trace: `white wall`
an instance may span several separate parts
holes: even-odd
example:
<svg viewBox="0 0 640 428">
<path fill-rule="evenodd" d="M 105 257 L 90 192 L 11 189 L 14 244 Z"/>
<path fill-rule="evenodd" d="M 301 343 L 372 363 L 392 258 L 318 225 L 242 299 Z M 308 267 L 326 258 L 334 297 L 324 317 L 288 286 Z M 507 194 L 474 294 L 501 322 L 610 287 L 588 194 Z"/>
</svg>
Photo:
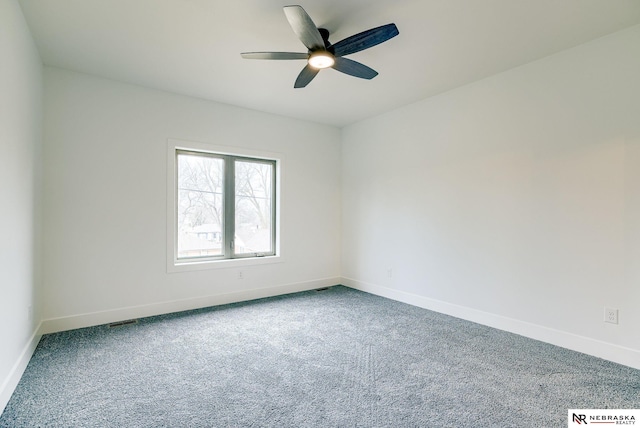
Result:
<svg viewBox="0 0 640 428">
<path fill-rule="evenodd" d="M 17 1 L 5 0 L 0 3 L 0 102 L 0 414 L 4 408 L 31 355 L 31 351 L 37 342 L 36 332 L 38 319 L 32 315 L 38 311 L 39 252 L 40 212 L 40 155 L 42 136 L 42 67 L 40 58 Z"/>
<path fill-rule="evenodd" d="M 349 285 L 573 348 L 640 368 L 640 111 L 640 25 L 581 46 L 345 128 L 343 134 L 343 197 L 342 274 Z M 620 325 L 603 323 L 604 305 L 619 309 Z"/>
<path fill-rule="evenodd" d="M 134 86 L 45 66 L 45 88 L 44 209 L 45 213 L 44 272 L 44 332 L 213 304 L 334 284 L 340 280 L 340 131 L 335 128 Z M 236 269 L 219 269 L 191 272 L 167 273 L 166 259 L 167 177 L 167 139 L 177 139 L 280 153 L 284 155 L 281 246 L 285 262 L 242 268 L 245 277 L 239 281 Z"/>
</svg>

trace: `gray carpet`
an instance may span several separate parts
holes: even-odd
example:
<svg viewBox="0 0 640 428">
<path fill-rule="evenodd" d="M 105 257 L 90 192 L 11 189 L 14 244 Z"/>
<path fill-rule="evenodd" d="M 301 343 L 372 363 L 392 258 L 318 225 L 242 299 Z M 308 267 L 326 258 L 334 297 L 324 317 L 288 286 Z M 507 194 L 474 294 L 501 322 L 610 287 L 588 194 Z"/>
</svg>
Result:
<svg viewBox="0 0 640 428">
<path fill-rule="evenodd" d="M 44 336 L 0 420 L 0 427 L 521 427 L 566 427 L 568 408 L 640 408 L 640 371 L 529 339 L 339 286 L 328 289 L 143 319 L 136 324 L 112 328 L 100 326 Z"/>
</svg>

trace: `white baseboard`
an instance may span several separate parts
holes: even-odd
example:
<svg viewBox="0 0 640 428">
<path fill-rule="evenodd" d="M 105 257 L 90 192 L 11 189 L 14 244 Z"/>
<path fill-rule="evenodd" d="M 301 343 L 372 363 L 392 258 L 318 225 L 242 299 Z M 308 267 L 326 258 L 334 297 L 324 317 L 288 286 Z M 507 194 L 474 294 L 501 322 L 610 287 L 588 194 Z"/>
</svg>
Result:
<svg viewBox="0 0 640 428">
<path fill-rule="evenodd" d="M 43 320 L 39 331 L 40 335 L 87 327 L 126 320 L 202 308 L 263 298 L 304 291 L 340 284 L 341 277 L 335 277 L 283 285 L 242 291 L 231 293 L 214 295 L 128 307 Z"/>
<path fill-rule="evenodd" d="M 441 301 L 410 293 L 343 277 L 340 283 L 348 287 L 448 315 L 509 332 L 607 360 L 640 370 L 640 350 L 633 349 L 562 331 L 470 308 Z"/>
<path fill-rule="evenodd" d="M 36 329 L 23 349 L 18 359 L 15 363 L 6 379 L 2 383 L 0 386 L 0 415 L 2 414 L 22 376 L 41 338 L 41 334 L 39 333 L 41 325 L 39 325 Z"/>
</svg>

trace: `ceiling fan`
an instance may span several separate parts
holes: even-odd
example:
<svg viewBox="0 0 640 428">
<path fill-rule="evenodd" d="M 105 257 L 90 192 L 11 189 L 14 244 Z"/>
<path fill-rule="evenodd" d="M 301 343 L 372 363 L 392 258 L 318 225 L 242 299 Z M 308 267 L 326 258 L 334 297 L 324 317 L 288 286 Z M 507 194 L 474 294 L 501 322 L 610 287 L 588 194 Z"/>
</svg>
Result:
<svg viewBox="0 0 640 428">
<path fill-rule="evenodd" d="M 291 27 L 300 40 L 308 49 L 308 53 L 282 52 L 252 52 L 240 53 L 244 59 L 299 60 L 306 60 L 307 64 L 300 73 L 295 81 L 294 88 L 302 88 L 308 85 L 318 73 L 322 69 L 330 67 L 345 74 L 365 79 L 372 79 L 378 74 L 376 71 L 360 63 L 343 57 L 364 50 L 384 42 L 400 34 L 396 26 L 392 23 L 371 29 L 346 38 L 334 44 L 329 43 L 329 31 L 323 28 L 318 28 L 302 7 L 298 5 L 284 6 L 284 12 Z"/>
</svg>

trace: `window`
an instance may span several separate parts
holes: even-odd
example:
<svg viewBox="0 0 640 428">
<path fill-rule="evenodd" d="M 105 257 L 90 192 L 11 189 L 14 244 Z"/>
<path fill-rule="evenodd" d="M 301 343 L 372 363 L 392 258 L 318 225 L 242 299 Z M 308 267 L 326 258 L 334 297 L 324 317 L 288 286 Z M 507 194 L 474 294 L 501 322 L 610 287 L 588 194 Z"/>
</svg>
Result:
<svg viewBox="0 0 640 428">
<path fill-rule="evenodd" d="M 197 147 L 183 147 L 170 143 L 170 180 L 168 184 L 172 187 L 168 193 L 173 201 L 172 211 L 169 216 L 172 223 L 168 229 L 171 234 L 169 241 L 173 256 L 170 261 L 173 266 L 236 259 L 254 259 L 277 255 L 277 195 L 278 159 L 257 157 L 241 154 L 231 154 L 225 151 L 203 150 Z M 192 144 L 188 146 L 203 146 Z"/>
</svg>

